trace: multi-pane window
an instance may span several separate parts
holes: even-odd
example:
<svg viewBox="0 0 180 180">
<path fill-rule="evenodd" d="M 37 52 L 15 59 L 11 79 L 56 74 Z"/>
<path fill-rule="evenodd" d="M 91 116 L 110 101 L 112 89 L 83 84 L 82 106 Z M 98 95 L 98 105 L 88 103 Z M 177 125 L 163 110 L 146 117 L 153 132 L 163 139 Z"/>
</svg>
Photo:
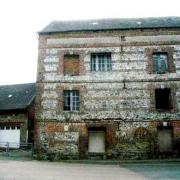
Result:
<svg viewBox="0 0 180 180">
<path fill-rule="evenodd" d="M 111 55 L 110 53 L 94 53 L 92 54 L 91 55 L 91 71 L 110 71 L 112 70 Z"/>
<path fill-rule="evenodd" d="M 153 59 L 153 69 L 154 73 L 158 73 L 159 74 L 168 72 L 168 54 L 166 53 L 153 53 L 152 57 Z"/>
<path fill-rule="evenodd" d="M 79 91 L 77 90 L 65 90 L 64 93 L 64 110 L 67 111 L 78 111 L 79 109 L 79 98 L 80 100 L 79 95 Z"/>
</svg>

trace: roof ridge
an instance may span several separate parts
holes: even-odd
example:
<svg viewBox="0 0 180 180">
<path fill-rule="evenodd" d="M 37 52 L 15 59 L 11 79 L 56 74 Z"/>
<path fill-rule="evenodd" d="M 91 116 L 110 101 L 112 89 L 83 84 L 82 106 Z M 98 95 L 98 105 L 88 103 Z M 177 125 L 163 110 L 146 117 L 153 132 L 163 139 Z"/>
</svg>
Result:
<svg viewBox="0 0 180 180">
<path fill-rule="evenodd" d="M 95 31 L 116 30 L 136 29 L 165 28 L 180 28 L 180 17 L 176 16 L 167 16 L 165 17 L 146 17 L 126 18 L 117 18 L 87 19 L 75 20 L 71 20 L 53 21 L 48 25 L 41 31 L 40 30 L 39 34 L 53 33 L 62 32 L 66 32 L 87 31 Z"/>
<path fill-rule="evenodd" d="M 180 16 L 164 16 L 154 17 L 148 16 L 150 17 L 132 17 L 124 18 L 126 17 L 118 18 L 119 17 L 111 18 L 100 18 L 84 19 L 75 19 L 59 20 L 54 20 L 50 23 L 57 22 L 70 22 L 83 21 L 87 21 L 102 20 L 129 20 L 144 19 L 156 19 L 167 18 L 165 19 L 170 18 L 180 18 Z"/>
</svg>

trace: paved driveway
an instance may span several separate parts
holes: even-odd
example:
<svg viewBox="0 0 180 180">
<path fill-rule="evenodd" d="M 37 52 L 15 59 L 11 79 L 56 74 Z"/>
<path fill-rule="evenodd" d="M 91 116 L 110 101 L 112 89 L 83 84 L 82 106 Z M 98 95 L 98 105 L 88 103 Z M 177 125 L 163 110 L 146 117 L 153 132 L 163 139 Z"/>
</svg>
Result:
<svg viewBox="0 0 180 180">
<path fill-rule="evenodd" d="M 31 161 L 14 161 L 0 160 L 0 180 L 132 180 L 130 179 L 136 180 L 140 180 L 147 179 L 142 175 L 138 173 L 119 166 L 117 165 L 98 165 L 80 164 L 58 163 L 45 162 Z"/>
</svg>

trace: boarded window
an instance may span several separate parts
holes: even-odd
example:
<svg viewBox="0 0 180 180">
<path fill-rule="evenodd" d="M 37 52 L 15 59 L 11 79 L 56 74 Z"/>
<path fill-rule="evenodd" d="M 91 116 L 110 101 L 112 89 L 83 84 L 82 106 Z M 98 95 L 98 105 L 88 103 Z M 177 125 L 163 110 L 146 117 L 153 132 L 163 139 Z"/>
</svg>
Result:
<svg viewBox="0 0 180 180">
<path fill-rule="evenodd" d="M 159 128 L 158 131 L 158 140 L 159 152 L 163 153 L 167 152 L 171 152 L 172 150 L 173 144 L 172 129 L 170 128 Z"/>
<path fill-rule="evenodd" d="M 159 74 L 168 72 L 168 54 L 166 53 L 153 53 L 153 69 L 154 73 L 158 73 Z"/>
<path fill-rule="evenodd" d="M 79 91 L 77 90 L 65 90 L 64 93 L 64 110 L 67 111 L 78 111 L 79 109 Z"/>
<path fill-rule="evenodd" d="M 169 88 L 164 88 L 166 89 L 155 89 L 155 95 L 156 109 L 163 110 L 170 110 L 171 108 L 171 92 Z"/>
<path fill-rule="evenodd" d="M 89 138 L 88 151 L 91 153 L 104 153 L 105 151 L 105 132 L 103 131 L 89 131 Z"/>
<path fill-rule="evenodd" d="M 79 55 L 65 55 L 64 58 L 64 75 L 68 75 L 72 76 L 79 75 Z"/>
<path fill-rule="evenodd" d="M 110 71 L 112 70 L 111 55 L 110 53 L 94 53 L 92 54 L 91 55 L 91 71 Z"/>
</svg>

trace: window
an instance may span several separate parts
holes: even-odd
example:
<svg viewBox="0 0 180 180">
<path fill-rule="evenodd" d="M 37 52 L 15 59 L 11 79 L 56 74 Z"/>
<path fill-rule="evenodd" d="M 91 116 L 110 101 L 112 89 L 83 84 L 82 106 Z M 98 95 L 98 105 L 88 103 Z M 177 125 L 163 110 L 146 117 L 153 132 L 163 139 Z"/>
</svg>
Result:
<svg viewBox="0 0 180 180">
<path fill-rule="evenodd" d="M 110 71 L 112 70 L 111 55 L 110 53 L 93 53 L 91 56 L 91 71 Z"/>
<path fill-rule="evenodd" d="M 147 72 L 150 74 L 155 73 L 155 74 L 170 73 L 175 73 L 176 71 L 176 69 L 174 59 L 173 57 L 174 49 L 173 47 L 164 47 L 158 46 L 158 48 L 147 48 L 146 50 L 146 54 L 148 58 L 147 68 Z"/>
<path fill-rule="evenodd" d="M 156 109 L 163 110 L 170 110 L 171 108 L 171 90 L 168 88 L 164 88 L 166 89 L 155 89 L 155 105 Z"/>
<path fill-rule="evenodd" d="M 78 111 L 79 109 L 79 91 L 77 90 L 65 90 L 64 93 L 64 110 L 67 111 Z"/>
<path fill-rule="evenodd" d="M 64 75 L 75 76 L 75 75 L 79 75 L 79 55 L 65 55 L 64 58 Z"/>
<path fill-rule="evenodd" d="M 153 71 L 154 73 L 158 73 L 159 74 L 168 72 L 168 54 L 166 53 L 153 53 L 152 57 L 153 61 Z"/>
</svg>

